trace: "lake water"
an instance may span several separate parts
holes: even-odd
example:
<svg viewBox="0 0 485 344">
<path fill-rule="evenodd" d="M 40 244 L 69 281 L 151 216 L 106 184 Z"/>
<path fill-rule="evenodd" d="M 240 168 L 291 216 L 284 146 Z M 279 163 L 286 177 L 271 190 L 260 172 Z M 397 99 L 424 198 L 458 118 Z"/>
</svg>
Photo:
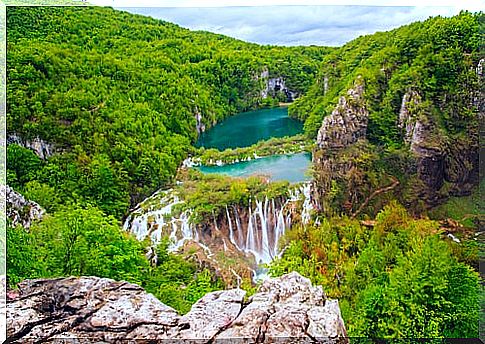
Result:
<svg viewBox="0 0 485 344">
<path fill-rule="evenodd" d="M 299 154 L 279 155 L 274 155 L 257 159 L 220 166 L 203 166 L 197 167 L 202 173 L 214 173 L 226 175 L 234 177 L 247 177 L 253 175 L 263 175 L 267 176 L 273 181 L 282 180 L 286 180 L 292 183 L 300 182 L 309 180 L 311 176 L 307 175 L 307 171 L 311 162 L 311 153 L 297 153 Z"/>
<path fill-rule="evenodd" d="M 265 140 L 274 137 L 292 136 L 303 132 L 303 123 L 289 117 L 287 107 L 278 107 L 276 108 L 264 109 L 237 114 L 228 118 L 201 134 L 196 144 L 197 147 L 215 148 L 219 150 L 223 150 L 229 148 L 246 147 L 256 143 L 261 140 Z"/>
</svg>

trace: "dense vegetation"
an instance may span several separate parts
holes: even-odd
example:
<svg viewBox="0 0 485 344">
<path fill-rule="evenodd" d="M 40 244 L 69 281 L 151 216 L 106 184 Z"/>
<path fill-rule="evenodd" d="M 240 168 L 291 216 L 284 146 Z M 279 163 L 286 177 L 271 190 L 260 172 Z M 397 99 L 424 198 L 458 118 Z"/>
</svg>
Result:
<svg viewBox="0 0 485 344">
<path fill-rule="evenodd" d="M 314 153 L 314 160 L 322 158 L 333 161 L 334 171 L 323 165 L 314 167 L 317 173 L 316 179 L 323 191 L 332 188 L 332 192 L 323 195 L 321 204 L 328 215 L 344 213 L 350 215 L 356 211 L 374 191 L 388 187 L 395 178 L 399 181 L 399 186 L 394 188 L 392 197 L 396 198 L 415 214 L 422 214 L 453 196 L 469 195 L 479 182 L 479 139 L 480 107 L 483 102 L 483 74 L 478 73 L 479 62 L 484 56 L 480 49 L 485 21 L 482 13 L 463 12 L 451 18 L 434 17 L 389 31 L 360 37 L 325 55 L 319 76 L 307 93 L 288 108 L 290 115 L 305 120 L 304 130 L 307 136 L 315 138 L 323 119 L 335 109 L 338 99 L 357 84 L 363 85 L 364 94 L 358 105 L 369 112 L 367 131 L 364 139 L 353 146 L 334 153 L 321 150 Z M 443 167 L 431 164 L 421 164 L 424 154 L 418 157 L 410 150 L 410 140 L 420 140 L 419 136 L 426 138 L 420 146 L 430 154 L 433 150 L 438 161 L 442 160 Z M 375 198 L 363 212 L 373 216 L 382 208 L 382 202 Z M 408 108 L 409 120 L 400 123 L 400 112 L 404 104 Z M 415 95 L 413 101 L 404 102 L 406 96 Z M 427 171 L 432 171 L 426 181 L 419 175 L 426 175 Z M 467 213 L 477 213 L 472 207 L 463 211 Z M 413 126 L 419 121 L 421 133 L 417 136 L 418 126 Z M 477 227 L 478 221 L 475 216 L 474 222 Z"/>
<path fill-rule="evenodd" d="M 145 254 L 147 243 L 138 242 L 132 235 L 123 231 L 114 217 L 105 215 L 102 211 L 91 206 L 68 206 L 60 209 L 55 213 L 36 223 L 27 231 L 20 226 L 7 228 L 7 244 L 8 248 L 7 263 L 8 286 L 13 287 L 25 278 L 48 278 L 66 276 L 96 276 L 128 281 L 139 284 L 162 301 L 183 313 L 189 311 L 192 304 L 208 292 L 222 287 L 221 282 L 213 277 L 208 270 L 201 269 L 194 263 L 173 254 L 167 252 L 167 240 L 157 246 L 157 264 L 150 264 Z"/>
<path fill-rule="evenodd" d="M 8 69 L 7 112 L 8 134 L 16 133 L 26 140 L 38 137 L 57 146 L 64 153 L 48 160 L 43 166 L 50 178 L 35 174 L 18 178 L 11 172 L 9 183 L 22 192 L 27 182 L 37 180 L 42 188 L 54 187 L 62 202 L 74 201 L 94 203 L 107 213 L 120 217 L 126 214 L 127 209 L 170 181 L 197 136 L 195 114 L 200 113 L 205 124 L 209 126 L 233 113 L 272 104 L 273 99 L 261 99 L 261 91 L 266 85 L 260 74 L 267 70 L 270 77 L 283 76 L 288 87 L 303 94 L 312 83 L 319 62 L 329 48 L 261 46 L 206 32 L 192 32 L 170 23 L 106 8 L 39 8 L 9 7 L 7 15 L 8 35 Z M 8 169 L 12 170 L 18 156 L 9 153 Z"/>
<path fill-rule="evenodd" d="M 210 222 L 224 211 L 228 206 L 241 204 L 245 206 L 249 204 L 250 200 L 261 199 L 267 198 L 272 199 L 284 198 L 288 196 L 290 184 L 286 181 L 269 182 L 268 179 L 262 176 L 253 176 L 246 178 L 235 178 L 214 174 L 204 174 L 195 170 L 187 170 L 180 173 L 177 178 L 184 182 L 176 187 L 177 192 L 185 202 L 182 206 L 183 209 L 189 209 L 193 211 L 194 222 L 198 223 L 202 221 Z"/>
<path fill-rule="evenodd" d="M 453 337 L 468 338 L 478 336 L 479 311 L 479 274 L 454 256 L 452 251 L 465 249 L 450 240 L 446 242 L 440 238 L 438 223 L 428 220 L 413 220 L 402 206 L 393 203 L 383 209 L 374 222 L 364 223 L 346 218 L 323 219 L 320 225 L 293 229 L 286 235 L 289 245 L 282 258 L 272 262 L 271 269 L 272 275 L 279 275 L 292 271 L 297 271 L 310 278 L 314 283 L 322 285 L 329 296 L 338 298 L 349 335 L 353 337 L 382 338 L 396 337 L 409 338 Z M 478 248 L 475 243 L 472 259 L 477 260 Z"/>
<path fill-rule="evenodd" d="M 468 126 L 476 124 L 477 118 L 473 114 L 473 99 L 477 95 L 470 91 L 479 89 L 479 79 L 476 72 L 477 63 L 483 55 L 480 50 L 483 21 L 483 13 L 472 14 L 468 12 L 463 12 L 453 18 L 434 17 L 422 22 L 417 22 L 386 32 L 382 32 L 357 38 L 325 56 L 319 76 L 306 95 L 295 102 L 289 109 L 292 116 L 305 120 L 305 131 L 310 137 L 315 137 L 324 116 L 331 113 L 339 97 L 352 87 L 358 74 L 364 78 L 366 105 L 370 112 L 369 135 L 371 142 L 396 148 L 402 144 L 402 137 L 396 125 L 403 96 L 409 89 L 418 92 L 423 98 L 428 116 L 437 118 L 446 135 L 458 135 Z"/>
<path fill-rule="evenodd" d="M 305 134 L 314 139 L 324 117 L 334 110 L 339 98 L 357 83 L 364 84 L 363 106 L 370 112 L 366 138 L 335 152 L 315 149 L 313 156 L 314 161 L 324 160 L 326 164 L 314 165 L 315 183 L 323 191 L 320 224 L 292 229 L 287 236 L 289 247 L 281 259 L 271 265 L 272 274 L 278 275 L 295 270 L 323 285 L 331 297 L 338 297 L 350 336 L 378 338 L 401 337 L 478 337 L 480 279 L 478 273 L 479 248 L 483 248 L 479 237 L 462 238 L 461 242 L 444 241 L 439 223 L 424 219 L 413 219 L 402 206 L 392 202 L 383 209 L 383 205 L 396 198 L 405 204 L 413 214 L 429 214 L 433 219 L 454 218 L 453 227 L 475 231 L 483 224 L 483 203 L 477 190 L 466 197 L 448 197 L 457 194 L 462 196 L 470 193 L 464 189 L 450 193 L 452 176 L 431 196 L 448 201 L 428 212 L 426 187 L 416 174 L 417 162 L 404 138 L 404 128 L 399 128 L 399 115 L 405 93 L 419 94 L 419 103 L 410 109 L 422 123 L 434 125 L 434 132 L 426 137 L 428 147 L 441 151 L 445 158 L 446 174 L 457 175 L 460 170 L 467 176 L 478 169 L 478 136 L 480 100 L 483 83 L 477 69 L 478 63 L 484 56 L 481 48 L 484 23 L 484 14 L 463 12 L 452 18 L 435 17 L 390 31 L 361 37 L 326 55 L 316 82 L 305 95 L 289 107 L 290 115 L 305 120 Z M 396 191 L 385 193 L 373 199 L 362 208 L 375 192 L 387 189 Z M 376 221 L 368 220 L 377 214 Z M 476 186 L 478 180 L 469 179 Z M 361 223 L 353 217 L 365 219 Z"/>
<path fill-rule="evenodd" d="M 29 229 L 9 226 L 7 231 L 9 287 L 26 278 L 90 275 L 126 280 L 140 285 L 183 313 L 205 292 L 224 287 L 218 279 L 188 260 L 167 252 L 166 240 L 157 247 L 158 263 L 150 264 L 145 255 L 148 242 L 140 243 L 121 229 L 120 223 L 129 208 L 163 185 L 176 187 L 198 220 L 209 218 L 229 204 L 246 203 L 250 197 L 282 197 L 288 194 L 288 183 L 266 184 L 263 178 L 238 179 L 188 172 L 182 185 L 171 185 L 178 167 L 188 153 L 199 155 L 202 160 L 244 158 L 250 153 L 268 154 L 306 144 L 302 136 L 264 142 L 248 148 L 219 152 L 191 147 L 197 137 L 195 113 L 200 113 L 205 126 L 210 126 L 235 112 L 276 104 L 282 94 L 262 100 L 260 92 L 265 86 L 260 74 L 267 70 L 270 76 L 284 76 L 288 87 L 304 95 L 290 107 L 290 114 L 305 121 L 306 135 L 313 139 L 321 122 L 360 74 L 365 82 L 365 101 L 370 113 L 368 140 L 363 146 L 356 145 L 341 155 L 354 163 L 353 180 L 369 186 L 365 193 L 392 182 L 394 176 L 406 185 L 402 172 L 407 165 L 409 154 L 396 123 L 403 95 L 410 90 L 418 91 L 423 100 L 420 111 L 438 124 L 440 135 L 453 144 L 478 139 L 471 134 L 478 124 L 474 103 L 479 82 L 475 70 L 479 57 L 479 27 L 483 14 L 462 13 L 454 18 L 433 18 L 385 33 L 361 37 L 339 48 L 260 46 L 205 32 L 192 32 L 169 23 L 105 8 L 7 8 L 8 44 L 7 131 L 29 141 L 38 137 L 55 145 L 59 153 L 43 161 L 33 151 L 11 143 L 7 150 L 7 181 L 14 189 L 43 206 L 49 214 Z M 361 222 L 341 215 L 346 195 L 335 176 L 327 194 L 335 211 L 310 226 L 294 228 L 287 236 L 289 246 L 282 257 L 271 265 L 271 273 L 278 275 L 295 270 L 323 285 L 330 297 L 338 297 L 350 336 L 377 337 L 473 337 L 477 335 L 479 278 L 470 266 L 476 267 L 478 243 L 445 241 L 436 221 L 412 218 L 403 207 L 394 202 L 382 209 L 391 197 L 371 204 L 377 220 Z M 454 198 L 432 213 L 436 219 L 452 215 L 457 219 L 479 214 L 480 195 L 472 194 L 466 203 Z M 469 217 L 463 220 L 465 225 L 476 225 Z"/>
<path fill-rule="evenodd" d="M 272 138 L 268 140 L 262 140 L 248 147 L 229 148 L 223 151 L 212 148 L 205 148 L 203 147 L 195 149 L 192 154 L 192 163 L 197 164 L 201 164 L 207 166 L 215 165 L 219 163 L 225 164 L 254 159 L 254 158 L 268 156 L 278 154 L 285 154 L 298 153 L 304 151 L 311 151 L 313 143 L 307 139 L 304 135 L 300 134 L 298 135 L 279 138 Z"/>
</svg>

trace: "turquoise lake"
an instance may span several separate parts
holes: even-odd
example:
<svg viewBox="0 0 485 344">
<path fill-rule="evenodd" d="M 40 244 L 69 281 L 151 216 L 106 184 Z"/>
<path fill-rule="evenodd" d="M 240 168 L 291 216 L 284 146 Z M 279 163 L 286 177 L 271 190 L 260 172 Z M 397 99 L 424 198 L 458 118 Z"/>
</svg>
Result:
<svg viewBox="0 0 485 344">
<path fill-rule="evenodd" d="M 282 180 L 286 180 L 292 183 L 302 182 L 310 179 L 307 172 L 311 162 L 311 153 L 296 153 L 298 154 L 280 155 L 274 155 L 257 159 L 220 166 L 203 166 L 197 167 L 202 173 L 214 173 L 226 175 L 234 177 L 247 177 L 253 175 L 262 175 L 267 176 L 273 181 Z"/>
<path fill-rule="evenodd" d="M 214 148 L 221 150 L 229 148 L 246 147 L 256 143 L 261 140 L 265 140 L 274 137 L 292 136 L 303 132 L 303 123 L 289 117 L 287 107 L 278 107 L 241 113 L 228 118 L 201 134 L 196 144 L 197 147 Z"/>
<path fill-rule="evenodd" d="M 201 135 L 197 143 L 198 146 L 223 150 L 228 148 L 247 147 L 261 140 L 265 140 L 276 137 L 292 136 L 302 132 L 303 126 L 299 121 L 289 118 L 287 108 L 280 107 L 241 113 L 228 118 Z M 292 183 L 307 181 L 310 177 L 307 172 L 311 162 L 311 154 L 304 152 L 295 154 L 275 155 L 219 166 L 201 166 L 195 167 L 204 173 L 213 173 L 226 175 L 234 177 L 246 177 L 254 175 L 261 175 L 269 177 L 273 181 L 286 180 Z"/>
</svg>

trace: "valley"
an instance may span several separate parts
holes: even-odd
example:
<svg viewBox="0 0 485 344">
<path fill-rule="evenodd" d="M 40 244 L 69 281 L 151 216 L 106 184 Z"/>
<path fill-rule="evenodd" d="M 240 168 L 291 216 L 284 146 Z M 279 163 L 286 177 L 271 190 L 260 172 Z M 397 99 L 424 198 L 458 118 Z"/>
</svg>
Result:
<svg viewBox="0 0 485 344">
<path fill-rule="evenodd" d="M 156 326 L 145 333 L 179 339 L 188 328 L 174 329 L 175 323 L 203 324 L 208 316 L 200 305 L 223 294 L 238 311 L 231 319 L 244 315 L 240 323 L 216 324 L 217 330 L 206 338 L 203 325 L 198 334 L 209 340 L 227 329 L 231 334 L 255 326 L 262 332 L 275 324 L 273 336 L 290 336 L 276 324 L 289 320 L 308 319 L 294 328 L 304 337 L 310 321 L 315 328 L 335 318 L 335 336 L 370 338 L 477 338 L 483 277 L 477 264 L 484 245 L 483 201 L 479 195 L 483 180 L 479 136 L 484 117 L 483 68 L 485 57 L 479 47 L 484 14 L 464 11 L 453 17 L 434 17 L 387 31 L 359 37 L 339 47 L 259 45 L 208 32 L 188 30 L 171 23 L 106 7 L 8 7 L 7 12 L 7 185 L 7 280 L 15 311 L 26 315 L 18 287 L 36 278 L 45 295 L 59 289 L 79 294 L 68 286 L 93 285 L 121 285 L 124 289 L 114 302 L 130 297 L 130 290 L 141 296 L 155 314 L 169 314 L 175 322 Z M 274 305 L 284 295 L 304 296 L 306 300 L 290 299 L 287 313 L 278 313 Z M 38 331 L 54 338 L 63 331 L 50 333 L 35 323 L 12 335 L 21 341 L 25 332 Z M 65 316 L 72 308 L 69 297 L 58 305 Z M 70 332 L 80 333 L 85 328 L 69 323 Z M 305 288 L 296 292 L 287 278 Z M 93 333 L 109 331 L 91 324 Z M 290 313 L 295 301 L 300 313 Z M 257 301 L 262 292 L 270 301 Z M 326 306 L 334 318 L 325 318 Z M 126 333 L 139 331 L 123 326 Z"/>
</svg>

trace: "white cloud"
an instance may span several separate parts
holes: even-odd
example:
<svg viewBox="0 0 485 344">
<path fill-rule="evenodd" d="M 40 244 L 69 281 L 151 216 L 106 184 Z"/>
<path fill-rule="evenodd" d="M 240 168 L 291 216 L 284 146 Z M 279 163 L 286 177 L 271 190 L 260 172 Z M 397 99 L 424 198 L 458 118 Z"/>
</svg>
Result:
<svg viewBox="0 0 485 344">
<path fill-rule="evenodd" d="M 366 6 L 268 6 L 262 7 L 182 8 L 130 8 L 124 9 L 130 12 L 137 13 L 172 22 L 193 30 L 204 30 L 222 34 L 251 42 L 263 44 L 292 45 L 319 45 L 336 46 L 341 45 L 361 35 L 387 30 L 435 15 L 450 16 L 458 13 L 460 9 L 453 7 L 388 7 Z"/>
</svg>

